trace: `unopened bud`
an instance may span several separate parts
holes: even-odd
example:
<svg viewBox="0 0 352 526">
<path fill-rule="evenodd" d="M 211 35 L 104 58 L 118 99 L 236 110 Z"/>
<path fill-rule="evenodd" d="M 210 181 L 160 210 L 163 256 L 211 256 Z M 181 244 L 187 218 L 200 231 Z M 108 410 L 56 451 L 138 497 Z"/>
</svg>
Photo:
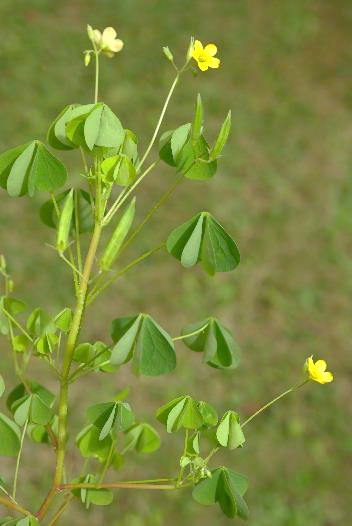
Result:
<svg viewBox="0 0 352 526">
<path fill-rule="evenodd" d="M 186 61 L 187 63 L 191 60 L 193 51 L 194 49 L 194 37 L 191 37 L 189 46 L 187 52 L 186 57 Z"/>
<path fill-rule="evenodd" d="M 88 66 L 91 60 L 91 56 L 90 52 L 85 52 L 84 57 L 84 63 L 86 67 Z"/>
<path fill-rule="evenodd" d="M 92 27 L 88 23 L 87 28 L 87 33 L 90 40 L 94 40 L 94 31 Z"/>
<path fill-rule="evenodd" d="M 168 61 L 173 62 L 173 55 L 170 50 L 168 46 L 166 46 L 162 48 L 163 50 L 163 52 L 167 60 L 170 60 Z"/>
</svg>

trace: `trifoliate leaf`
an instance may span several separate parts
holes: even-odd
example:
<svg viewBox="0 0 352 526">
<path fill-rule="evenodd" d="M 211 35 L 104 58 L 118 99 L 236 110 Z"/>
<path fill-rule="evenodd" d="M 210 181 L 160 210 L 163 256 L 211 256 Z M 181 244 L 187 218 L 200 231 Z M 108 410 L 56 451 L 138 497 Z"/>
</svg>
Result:
<svg viewBox="0 0 352 526">
<path fill-rule="evenodd" d="M 99 440 L 103 440 L 110 432 L 114 428 L 118 431 L 124 431 L 129 428 L 134 422 L 134 415 L 128 403 L 118 401 L 113 402 L 101 403 L 92 406 L 88 408 L 87 415 L 88 421 L 100 430 Z"/>
<path fill-rule="evenodd" d="M 94 104 L 84 105 L 72 104 L 65 107 L 54 120 L 50 126 L 47 135 L 47 143 L 54 148 L 61 150 L 70 150 L 76 148 L 76 145 L 69 140 L 66 134 L 66 124 L 68 121 L 80 116 L 81 115 L 86 113 L 95 106 Z"/>
<path fill-rule="evenodd" d="M 215 318 L 210 317 L 201 321 L 184 326 L 180 334 L 185 335 L 195 332 L 204 327 L 204 329 L 196 334 L 183 339 L 184 344 L 192 350 L 199 352 L 203 352 L 203 361 L 214 368 L 231 369 L 238 366 L 240 359 L 240 350 L 233 337 L 232 333 Z"/>
<path fill-rule="evenodd" d="M 150 453 L 156 451 L 160 446 L 160 438 L 158 433 L 153 427 L 146 423 L 140 423 L 133 426 L 127 430 L 126 435 L 125 452 L 131 449 L 135 449 L 139 453 Z"/>
<path fill-rule="evenodd" d="M 88 489 L 82 488 L 72 490 L 72 494 L 80 499 L 87 509 L 89 508 L 91 504 L 103 506 L 110 505 L 113 500 L 113 496 L 112 492 L 108 489 L 104 488 L 94 489 Z M 73 482 L 75 483 L 99 484 L 97 479 L 93 474 L 89 474 L 84 477 L 80 477 Z"/>
<path fill-rule="evenodd" d="M 199 402 L 194 400 L 189 396 L 181 396 L 160 407 L 156 413 L 156 418 L 166 426 L 168 434 L 169 433 L 175 432 L 182 428 L 194 430 L 202 428 L 204 425 L 205 427 L 216 425 L 218 419 L 215 409 L 204 402 Z"/>
<path fill-rule="evenodd" d="M 226 272 L 234 269 L 240 263 L 240 255 L 236 244 L 219 223 L 207 212 L 201 212 L 179 227 L 172 231 L 168 238 L 166 246 L 169 253 L 179 260 L 183 266 L 187 268 L 193 266 L 200 261 L 204 269 L 208 274 L 213 275 L 217 272 Z"/>
<path fill-rule="evenodd" d="M 93 106 L 89 111 L 67 121 L 66 126 L 66 133 L 69 140 L 77 146 L 80 146 L 95 154 L 95 150 L 103 148 L 107 149 L 120 147 L 124 139 L 124 132 L 121 123 L 117 117 L 106 104 L 98 103 Z"/>
<path fill-rule="evenodd" d="M 230 449 L 234 449 L 243 445 L 245 439 L 240 423 L 239 415 L 235 412 L 230 410 L 225 413 L 221 420 L 216 432 L 216 436 L 219 443 L 222 447 L 226 447 Z"/>
<path fill-rule="evenodd" d="M 69 331 L 71 327 L 73 314 L 71 309 L 69 308 L 65 308 L 54 318 L 54 322 L 57 328 L 58 328 L 65 333 L 69 332 Z"/>
<path fill-rule="evenodd" d="M 111 336 L 115 344 L 112 350 L 111 359 L 111 363 L 120 365 L 127 362 L 132 359 L 132 365 L 134 370 L 137 374 L 141 374 L 149 376 L 155 376 L 171 372 L 176 367 L 176 356 L 174 350 L 173 340 L 149 315 L 143 314 L 134 316 L 115 319 L 112 323 L 111 328 Z"/>
<path fill-rule="evenodd" d="M 237 515 L 243 519 L 248 518 L 248 508 L 243 498 L 243 496 L 247 490 L 248 486 L 247 478 L 225 467 L 221 467 L 211 471 L 211 477 L 200 481 L 194 488 L 192 494 L 193 498 L 200 504 L 206 506 L 214 504 L 217 502 L 224 513 L 228 518 L 233 518 Z"/>
<path fill-rule="evenodd" d="M 103 440 L 99 440 L 99 438 L 101 431 L 96 427 L 92 424 L 91 424 L 80 431 L 76 438 L 76 443 L 80 450 L 82 456 L 86 458 L 95 458 L 101 462 L 105 462 L 110 452 L 112 444 L 112 439 L 110 435 L 107 435 Z"/>
<path fill-rule="evenodd" d="M 66 169 L 60 161 L 50 153 L 41 141 L 36 140 L 4 153 L 0 157 L 0 185 L 5 188 L 10 196 L 17 197 L 27 194 L 31 197 L 37 192 L 52 192 L 63 185 L 67 178 L 67 174 Z"/>
</svg>

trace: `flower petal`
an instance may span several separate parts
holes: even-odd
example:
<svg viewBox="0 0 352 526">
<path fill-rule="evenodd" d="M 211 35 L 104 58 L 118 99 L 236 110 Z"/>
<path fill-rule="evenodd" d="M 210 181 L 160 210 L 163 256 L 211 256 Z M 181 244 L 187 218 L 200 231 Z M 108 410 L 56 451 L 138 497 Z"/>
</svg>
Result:
<svg viewBox="0 0 352 526">
<path fill-rule="evenodd" d="M 114 28 L 110 27 L 108 27 L 104 29 L 102 36 L 103 40 L 106 42 L 110 41 L 115 39 L 117 34 Z"/>
<path fill-rule="evenodd" d="M 333 374 L 330 372 L 324 372 L 321 378 L 323 381 L 320 383 L 329 383 L 333 381 Z"/>
<path fill-rule="evenodd" d="M 193 49 L 192 53 L 192 57 L 196 59 L 200 56 L 199 55 L 203 52 L 203 46 L 201 42 L 199 40 L 195 40 Z"/>
<path fill-rule="evenodd" d="M 204 49 L 204 52 L 208 55 L 212 57 L 217 53 L 217 46 L 215 44 L 211 44 L 206 45 Z"/>
<path fill-rule="evenodd" d="M 95 43 L 99 45 L 101 41 L 102 37 L 102 36 L 101 32 L 97 29 L 95 29 L 94 31 L 93 29 L 94 39 Z"/>
<path fill-rule="evenodd" d="M 210 57 L 207 61 L 208 66 L 215 69 L 219 68 L 220 64 L 220 59 L 212 57 Z"/>
<path fill-rule="evenodd" d="M 201 71 L 206 71 L 208 68 L 209 67 L 207 62 L 198 62 L 198 66 Z"/>
<path fill-rule="evenodd" d="M 325 360 L 317 360 L 315 364 L 315 369 L 317 373 L 317 374 L 321 374 L 326 370 L 327 364 Z"/>
<path fill-rule="evenodd" d="M 114 41 L 110 43 L 110 50 L 116 53 L 120 51 L 123 47 L 124 44 L 122 40 L 118 39 L 115 39 Z"/>
</svg>

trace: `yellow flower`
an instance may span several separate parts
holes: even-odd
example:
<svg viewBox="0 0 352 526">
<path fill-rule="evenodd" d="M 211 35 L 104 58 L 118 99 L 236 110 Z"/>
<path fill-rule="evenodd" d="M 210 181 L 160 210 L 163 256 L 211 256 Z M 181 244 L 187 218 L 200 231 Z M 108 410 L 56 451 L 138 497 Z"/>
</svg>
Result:
<svg viewBox="0 0 352 526">
<path fill-rule="evenodd" d="M 318 360 L 314 363 L 312 355 L 306 360 L 305 367 L 309 377 L 309 379 L 317 382 L 321 384 L 329 383 L 333 381 L 333 373 L 326 371 L 327 365 L 326 360 Z"/>
<path fill-rule="evenodd" d="M 202 71 L 206 71 L 209 67 L 212 68 L 219 68 L 220 63 L 219 59 L 214 57 L 217 52 L 217 47 L 213 44 L 208 44 L 203 48 L 202 43 L 198 40 L 196 40 L 193 47 L 192 56 L 197 62 L 198 66 Z"/>
<path fill-rule="evenodd" d="M 106 27 L 102 34 L 97 28 L 93 32 L 93 38 L 98 50 L 100 50 L 107 56 L 111 58 L 112 57 L 123 48 L 123 41 L 116 38 L 117 34 L 114 28 L 110 27 Z"/>
</svg>

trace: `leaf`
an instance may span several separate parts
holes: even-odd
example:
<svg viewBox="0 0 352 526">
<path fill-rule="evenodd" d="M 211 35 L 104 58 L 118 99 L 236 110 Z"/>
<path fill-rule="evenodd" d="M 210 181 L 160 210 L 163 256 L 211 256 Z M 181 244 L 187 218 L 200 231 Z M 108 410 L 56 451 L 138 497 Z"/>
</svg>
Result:
<svg viewBox="0 0 352 526">
<path fill-rule="evenodd" d="M 41 141 L 36 140 L 18 148 L 21 152 L 13 162 L 9 171 L 8 167 L 1 174 L 2 185 L 5 186 L 10 196 L 17 197 L 27 194 L 31 197 L 38 191 L 52 192 L 63 185 L 67 178 L 67 174 L 65 166 L 49 152 Z"/>
<path fill-rule="evenodd" d="M 36 394 L 50 409 L 53 405 L 55 400 L 55 395 L 48 390 L 40 384 L 34 381 L 28 381 L 29 390 L 32 394 Z M 7 398 L 6 404 L 9 410 L 13 413 L 18 406 L 19 401 L 29 395 L 24 385 L 21 383 L 16 386 L 9 394 Z"/>
<path fill-rule="evenodd" d="M 48 332 L 55 332 L 55 326 L 52 320 L 48 314 L 39 307 L 34 309 L 30 315 L 27 320 L 26 327 L 29 332 L 35 336 L 39 337 L 43 335 Z"/>
<path fill-rule="evenodd" d="M 39 524 L 38 520 L 35 517 L 31 516 L 32 517 L 28 516 L 21 519 L 17 522 L 16 521 L 16 526 L 38 526 Z"/>
<path fill-rule="evenodd" d="M 111 336 L 116 345 L 112 348 L 111 361 L 112 364 L 122 364 L 132 359 L 133 361 L 133 368 L 136 373 L 151 376 L 170 373 L 176 367 L 176 357 L 173 342 L 170 336 L 148 315 L 144 314 L 134 316 L 116 319 L 112 322 L 111 331 Z"/>
<path fill-rule="evenodd" d="M 240 423 L 239 415 L 235 412 L 230 410 L 225 413 L 221 420 L 216 432 L 216 436 L 219 443 L 222 447 L 226 447 L 230 449 L 234 449 L 240 446 L 242 446 L 245 441 L 245 439 Z"/>
<path fill-rule="evenodd" d="M 111 504 L 113 500 L 113 496 L 112 492 L 108 489 L 104 488 L 96 489 L 92 489 L 81 488 L 77 489 L 74 489 L 71 491 L 73 495 L 79 498 L 83 504 L 85 504 L 87 510 L 90 506 L 90 504 L 105 506 Z M 81 477 L 73 481 L 73 483 L 77 483 L 98 484 L 98 480 L 95 476 L 91 474 L 87 474 L 85 477 Z"/>
<path fill-rule="evenodd" d="M 80 146 L 95 154 L 97 149 L 102 148 L 118 148 L 122 145 L 124 138 L 124 131 L 118 118 L 111 110 L 108 106 L 102 103 L 98 103 L 92 107 L 87 108 L 87 111 L 71 119 L 66 122 L 66 131 L 68 139 L 77 146 Z"/>
<path fill-rule="evenodd" d="M 5 383 L 2 375 L 0 373 L 0 396 L 1 398 L 5 390 Z"/>
<path fill-rule="evenodd" d="M 199 504 L 207 506 L 218 502 L 221 509 L 227 517 L 232 518 L 237 515 L 245 520 L 248 516 L 248 509 L 243 497 L 248 487 L 248 483 L 247 478 L 225 467 L 221 467 L 211 471 L 211 478 L 201 480 L 193 489 L 192 496 Z"/>
<path fill-rule="evenodd" d="M 103 440 L 110 432 L 115 425 L 117 431 L 123 431 L 129 428 L 134 422 L 134 415 L 129 405 L 129 404 L 119 401 L 111 402 L 96 404 L 88 408 L 87 415 L 88 421 L 100 430 L 99 440 Z"/>
<path fill-rule="evenodd" d="M 47 141 L 49 145 L 57 149 L 64 150 L 70 150 L 76 148 L 76 146 L 73 142 L 69 140 L 66 134 L 66 123 L 74 118 L 78 117 L 82 114 L 86 113 L 95 106 L 94 104 L 84 105 L 72 104 L 65 107 L 54 120 L 50 126 L 47 135 Z"/>
<path fill-rule="evenodd" d="M 92 211 L 91 197 L 88 193 L 81 189 L 74 189 L 74 197 L 75 209 L 78 209 L 78 213 L 79 233 L 91 232 L 94 227 L 94 217 Z M 56 229 L 58 222 L 57 212 L 56 211 L 52 200 L 48 200 L 40 207 L 40 219 L 48 227 Z M 55 196 L 56 201 L 59 206 L 62 205 L 69 191 L 69 189 Z M 70 228 L 71 232 L 75 232 L 75 214 L 72 219 Z"/>
<path fill-rule="evenodd" d="M 203 116 L 204 113 L 202 101 L 200 94 L 199 95 L 198 93 L 196 102 L 195 109 L 194 119 L 192 125 L 192 141 L 195 142 L 200 138 L 202 132 L 203 124 L 204 117 Z"/>
<path fill-rule="evenodd" d="M 231 128 L 231 111 L 229 111 L 222 125 L 217 138 L 214 146 L 210 152 L 210 158 L 215 159 L 221 155 L 223 149 L 226 145 Z"/>
<path fill-rule="evenodd" d="M 16 160 L 27 148 L 31 143 L 29 142 L 6 151 L 0 155 L 0 186 L 5 189 L 6 189 L 7 180 L 10 173 L 13 165 Z"/>
<path fill-rule="evenodd" d="M 158 433 L 153 427 L 146 423 L 140 423 L 133 426 L 127 431 L 126 435 L 126 439 L 125 450 L 127 451 L 134 448 L 138 453 L 151 453 L 160 448 L 160 438 Z"/>
<path fill-rule="evenodd" d="M 5 415 L 2 413 L 0 413 L 0 456 L 7 456 L 11 457 L 17 455 L 20 449 L 20 431 L 17 425 Z"/>
<path fill-rule="evenodd" d="M 99 440 L 100 430 L 92 424 L 86 427 L 77 435 L 76 439 L 76 443 L 80 450 L 82 456 L 86 458 L 90 458 L 91 457 L 95 458 L 101 462 L 105 462 L 110 452 L 112 444 L 112 439 L 110 435 L 106 436 L 103 440 Z"/>
<path fill-rule="evenodd" d="M 171 147 L 171 138 L 174 131 L 175 130 L 171 130 L 162 134 L 162 135 L 159 142 L 159 157 L 167 164 L 174 167 L 176 166 L 176 164 L 173 158 Z"/>
<path fill-rule="evenodd" d="M 183 336 L 195 332 L 204 327 L 202 331 L 192 336 L 183 339 L 184 344 L 193 351 L 199 352 L 203 352 L 203 362 L 215 368 L 226 369 L 232 369 L 238 366 L 240 359 L 240 350 L 233 337 L 232 333 L 215 318 L 210 317 L 201 321 L 183 327 L 181 333 Z"/>
<path fill-rule="evenodd" d="M 183 266 L 187 268 L 193 266 L 198 262 L 201 261 L 205 271 L 211 275 L 215 274 L 215 272 L 226 272 L 234 269 L 240 263 L 240 255 L 236 244 L 219 223 L 207 212 L 201 212 L 179 227 L 173 230 L 168 238 L 166 246 L 169 253 L 179 260 Z"/>
<path fill-rule="evenodd" d="M 14 420 L 19 426 L 23 426 L 28 419 L 30 423 L 42 425 L 47 425 L 52 419 L 53 414 L 50 409 L 42 399 L 36 394 L 30 394 L 32 395 L 27 395 L 12 404 L 11 409 L 14 413 Z"/>
<path fill-rule="evenodd" d="M 65 333 L 69 332 L 69 331 L 71 327 L 73 314 L 71 309 L 69 308 L 65 308 L 55 317 L 54 322 L 56 326 L 56 327 Z"/>
<path fill-rule="evenodd" d="M 189 396 L 181 396 L 169 402 L 157 410 L 156 415 L 157 419 L 166 426 L 168 433 L 176 432 L 182 428 L 194 430 L 202 428 L 204 426 L 212 426 L 217 424 L 217 415 L 215 409 L 211 406 L 202 401 L 200 402 L 194 400 Z"/>
<path fill-rule="evenodd" d="M 171 149 L 173 158 L 177 164 L 178 161 L 178 157 L 182 149 L 186 143 L 190 133 L 191 127 L 191 123 L 186 123 L 188 124 L 183 125 L 178 128 L 172 133 L 171 140 Z"/>
</svg>

